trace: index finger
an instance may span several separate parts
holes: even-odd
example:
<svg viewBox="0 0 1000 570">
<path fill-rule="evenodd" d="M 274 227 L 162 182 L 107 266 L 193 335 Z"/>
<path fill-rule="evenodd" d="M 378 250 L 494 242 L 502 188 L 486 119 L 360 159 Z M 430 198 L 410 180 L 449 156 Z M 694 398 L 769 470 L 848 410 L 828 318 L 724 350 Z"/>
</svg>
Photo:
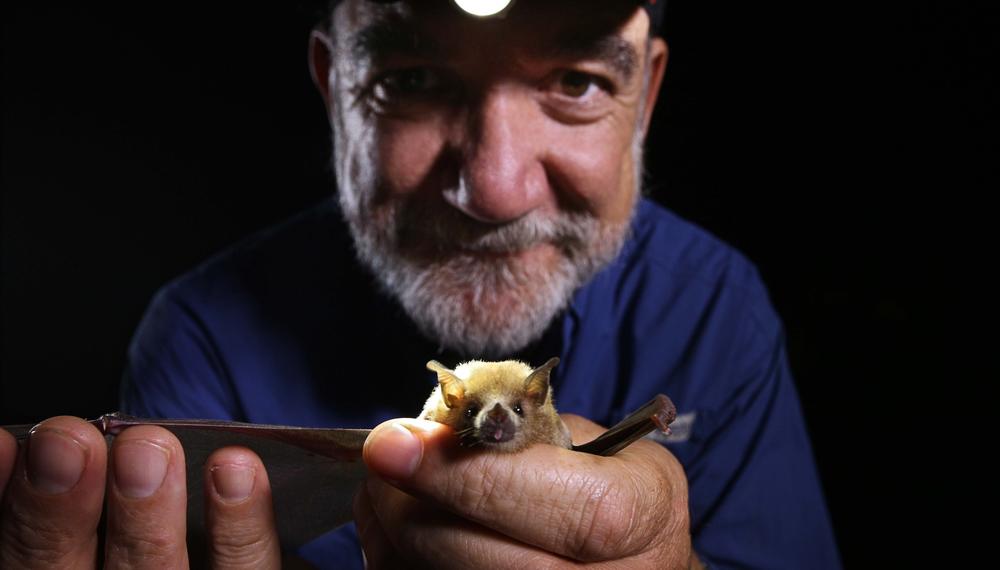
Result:
<svg viewBox="0 0 1000 570">
<path fill-rule="evenodd" d="M 34 429 L 26 445 L 19 450 L 7 437 L 0 447 L 0 471 L 9 468 L 15 452 L 18 456 L 7 481 L 0 513 L 0 567 L 23 568 L 92 567 L 97 554 L 97 528 L 101 514 L 104 496 L 107 450 L 104 438 L 93 426 L 78 418 L 62 416 L 46 420 Z"/>
<path fill-rule="evenodd" d="M 186 495 L 185 460 L 182 446 L 174 434 L 160 427 L 149 425 L 140 425 L 123 430 L 114 440 L 110 455 L 105 568 L 186 568 L 188 560 L 185 537 L 187 504 Z"/>
<path fill-rule="evenodd" d="M 600 457 L 541 444 L 515 454 L 468 451 L 458 449 L 450 428 L 429 422 L 398 420 L 380 425 L 370 436 L 364 451 L 370 469 L 385 476 L 400 489 L 526 543 L 579 560 L 591 561 L 629 556 L 650 547 L 665 525 L 682 523 L 674 514 L 686 509 L 686 482 L 681 468 L 671 454 L 657 444 L 642 440 L 613 457 Z M 397 458 L 420 456 L 409 477 L 383 471 L 380 458 Z M 416 455 L 407 446 L 419 448 Z M 413 435 L 411 442 L 403 432 Z"/>
</svg>

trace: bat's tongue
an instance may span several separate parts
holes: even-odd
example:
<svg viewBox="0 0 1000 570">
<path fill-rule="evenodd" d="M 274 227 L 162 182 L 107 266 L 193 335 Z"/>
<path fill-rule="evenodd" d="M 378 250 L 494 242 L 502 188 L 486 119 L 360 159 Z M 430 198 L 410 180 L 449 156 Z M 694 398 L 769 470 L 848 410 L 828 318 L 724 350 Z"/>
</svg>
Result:
<svg viewBox="0 0 1000 570">
<path fill-rule="evenodd" d="M 507 418 L 506 414 L 490 412 L 489 416 L 484 419 L 480 427 L 479 438 L 485 443 L 501 443 L 511 440 L 515 434 L 516 430 L 511 421 Z M 498 403 L 497 408 L 500 408 Z"/>
</svg>

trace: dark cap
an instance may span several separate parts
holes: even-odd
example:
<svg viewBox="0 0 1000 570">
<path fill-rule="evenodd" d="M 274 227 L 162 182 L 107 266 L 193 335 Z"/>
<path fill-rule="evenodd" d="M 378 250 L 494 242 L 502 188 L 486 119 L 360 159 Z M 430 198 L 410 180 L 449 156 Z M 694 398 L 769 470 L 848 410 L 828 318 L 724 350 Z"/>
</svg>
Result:
<svg viewBox="0 0 1000 570">
<path fill-rule="evenodd" d="M 665 13 L 666 0 L 603 0 L 609 2 L 620 2 L 624 4 L 637 4 L 646 10 L 650 20 L 650 33 L 654 35 L 661 31 Z M 330 0 L 328 6 L 328 10 L 331 11 L 344 0 Z M 392 3 L 400 0 L 369 0 L 379 3 Z M 512 0 L 511 5 L 515 4 L 517 0 Z"/>
</svg>

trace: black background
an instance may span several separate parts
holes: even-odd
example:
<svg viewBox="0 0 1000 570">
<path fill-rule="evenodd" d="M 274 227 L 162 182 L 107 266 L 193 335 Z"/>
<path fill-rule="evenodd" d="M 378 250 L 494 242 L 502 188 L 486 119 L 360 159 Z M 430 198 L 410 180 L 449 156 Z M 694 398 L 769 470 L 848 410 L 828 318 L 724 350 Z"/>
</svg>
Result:
<svg viewBox="0 0 1000 570">
<path fill-rule="evenodd" d="M 672 56 L 646 153 L 654 197 L 737 247 L 759 265 L 787 329 L 791 358 L 845 564 L 864 568 L 878 561 L 906 567 L 972 561 L 988 536 L 977 514 L 995 515 L 995 482 L 988 488 L 985 462 L 997 447 L 987 436 L 996 379 L 996 285 L 987 272 L 996 261 L 989 197 L 996 191 L 995 40 L 984 11 L 964 2 L 847 5 L 803 2 L 755 3 L 672 0 L 665 28 Z M 55 414 L 94 416 L 115 408 L 117 384 L 128 340 L 155 288 L 221 248 L 325 197 L 331 188 L 325 113 L 309 79 L 305 55 L 312 10 L 286 3 L 234 8 L 191 2 L 121 4 L 8 2 L 3 9 L 2 312 L 0 424 L 30 422 Z"/>
</svg>

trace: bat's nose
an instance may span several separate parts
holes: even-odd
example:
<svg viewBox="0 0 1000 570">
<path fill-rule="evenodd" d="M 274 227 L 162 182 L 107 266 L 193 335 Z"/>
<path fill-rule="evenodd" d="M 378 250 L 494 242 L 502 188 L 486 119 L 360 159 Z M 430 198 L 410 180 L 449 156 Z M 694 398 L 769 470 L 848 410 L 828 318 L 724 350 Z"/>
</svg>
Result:
<svg viewBox="0 0 1000 570">
<path fill-rule="evenodd" d="M 480 439 L 486 443 L 501 443 L 509 441 L 516 435 L 518 425 L 511 420 L 510 413 L 498 402 L 487 412 L 480 429 Z"/>
<path fill-rule="evenodd" d="M 509 420 L 509 415 L 506 410 L 502 407 L 500 403 L 496 403 L 494 407 L 488 412 L 487 417 L 491 420 L 499 424 L 503 424 Z"/>
</svg>

